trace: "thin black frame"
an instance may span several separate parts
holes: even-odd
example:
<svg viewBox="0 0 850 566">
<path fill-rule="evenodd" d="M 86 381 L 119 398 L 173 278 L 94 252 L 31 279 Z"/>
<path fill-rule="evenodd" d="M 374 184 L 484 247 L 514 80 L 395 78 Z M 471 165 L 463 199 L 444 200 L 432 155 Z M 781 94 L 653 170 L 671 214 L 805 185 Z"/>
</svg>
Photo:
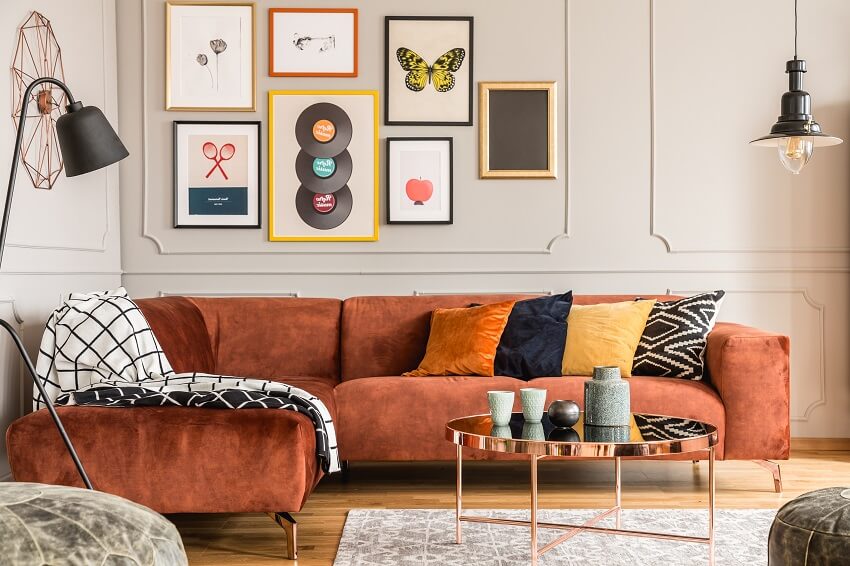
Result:
<svg viewBox="0 0 850 566">
<path fill-rule="evenodd" d="M 384 44 L 385 58 L 384 81 L 384 124 L 389 126 L 398 125 L 458 126 L 473 126 L 474 56 L 474 17 L 470 16 L 385 16 L 385 30 Z M 468 120 L 456 122 L 446 121 L 394 121 L 389 119 L 389 69 L 390 65 L 389 38 L 390 22 L 393 20 L 422 21 L 466 21 L 469 25 L 469 64 L 468 68 L 469 74 Z"/>
<path fill-rule="evenodd" d="M 449 225 L 453 224 L 453 137 L 387 137 L 385 145 L 386 181 L 386 190 L 385 194 L 386 210 L 386 224 L 436 224 Z M 406 141 L 439 141 L 443 142 L 447 141 L 449 145 L 449 216 L 448 220 L 391 220 L 390 194 L 391 188 L 391 171 L 390 146 L 393 141 L 403 142 Z"/>
<path fill-rule="evenodd" d="M 194 228 L 207 229 L 262 229 L 262 121 L 207 121 L 201 120 L 199 121 L 173 121 L 172 144 L 172 186 L 173 228 L 178 229 Z M 257 127 L 257 223 L 253 225 L 179 225 L 178 220 L 178 209 L 177 198 L 178 184 L 177 180 L 178 174 L 178 158 L 177 154 L 178 140 L 178 130 L 180 125 L 253 125 Z"/>
</svg>

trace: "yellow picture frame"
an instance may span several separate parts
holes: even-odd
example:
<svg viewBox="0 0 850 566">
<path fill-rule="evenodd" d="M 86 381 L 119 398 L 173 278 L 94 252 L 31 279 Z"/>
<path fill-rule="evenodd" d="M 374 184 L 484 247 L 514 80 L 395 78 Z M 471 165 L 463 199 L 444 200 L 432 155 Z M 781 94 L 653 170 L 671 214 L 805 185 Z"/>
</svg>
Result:
<svg viewBox="0 0 850 566">
<path fill-rule="evenodd" d="M 479 83 L 479 179 L 557 179 L 557 86 L 555 82 L 483 82 Z M 491 167 L 490 150 L 490 94 L 494 91 L 545 91 L 547 95 L 547 140 L 546 144 L 547 164 L 546 169 L 495 169 Z"/>
<path fill-rule="evenodd" d="M 257 95 L 257 71 L 256 4 L 252 2 L 211 2 L 203 0 L 166 0 L 165 5 L 165 36 L 166 40 L 165 59 L 165 111 L 224 112 L 255 112 Z M 252 29 L 251 46 L 251 106 L 193 106 L 173 105 L 172 100 L 172 47 L 171 43 L 172 13 L 172 7 L 251 7 L 251 25 Z"/>
<path fill-rule="evenodd" d="M 268 187 L 269 242 L 358 242 L 379 241 L 379 210 L 380 206 L 379 195 L 379 185 L 380 181 L 379 172 L 379 94 L 377 90 L 269 90 L 268 95 Z M 369 236 L 284 236 L 276 235 L 275 222 L 275 148 L 277 143 L 274 111 L 275 105 L 275 98 L 279 96 L 369 96 L 373 98 L 372 104 L 373 140 L 372 145 L 374 157 L 373 162 L 373 234 Z"/>
</svg>

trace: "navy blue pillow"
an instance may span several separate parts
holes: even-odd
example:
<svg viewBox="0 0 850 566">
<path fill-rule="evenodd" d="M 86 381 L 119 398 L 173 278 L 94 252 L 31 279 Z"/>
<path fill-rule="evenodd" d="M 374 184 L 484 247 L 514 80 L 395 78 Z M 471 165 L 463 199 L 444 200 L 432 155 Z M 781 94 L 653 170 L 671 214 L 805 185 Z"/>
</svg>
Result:
<svg viewBox="0 0 850 566">
<path fill-rule="evenodd" d="M 495 375 L 508 376 L 528 380 L 535 377 L 558 376 L 562 375 L 562 366 L 567 330 L 567 320 L 573 301 L 572 290 L 563 294 L 518 301 L 513 307 L 502 335 L 496 353 L 494 368 Z"/>
</svg>

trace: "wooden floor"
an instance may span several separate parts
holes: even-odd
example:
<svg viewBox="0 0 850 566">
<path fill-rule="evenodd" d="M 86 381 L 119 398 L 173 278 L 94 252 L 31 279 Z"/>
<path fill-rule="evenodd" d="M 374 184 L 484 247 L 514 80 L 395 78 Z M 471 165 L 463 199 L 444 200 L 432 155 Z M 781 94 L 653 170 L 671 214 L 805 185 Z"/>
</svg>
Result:
<svg viewBox="0 0 850 566">
<path fill-rule="evenodd" d="M 354 463 L 348 482 L 343 482 L 338 474 L 323 480 L 302 511 L 294 516 L 298 522 L 299 560 L 293 563 L 284 559 L 286 549 L 283 530 L 264 514 L 212 515 L 171 515 L 182 535 L 192 565 L 205 566 L 233 565 L 330 565 L 333 561 L 348 510 L 354 508 L 454 508 L 455 472 L 454 463 L 399 464 Z M 724 508 L 775 508 L 802 493 L 824 487 L 846 485 L 850 482 L 850 452 L 831 452 L 797 451 L 782 466 L 785 493 L 774 494 L 771 474 L 751 462 L 717 462 L 717 506 Z M 708 463 L 623 461 L 623 504 L 624 508 L 681 507 L 705 508 L 707 496 Z M 540 507 L 545 508 L 601 508 L 610 506 L 612 498 L 613 464 L 600 462 L 553 462 L 540 463 Z M 464 467 L 464 508 L 522 508 L 528 505 L 528 465 L 519 463 L 468 462 Z"/>
</svg>

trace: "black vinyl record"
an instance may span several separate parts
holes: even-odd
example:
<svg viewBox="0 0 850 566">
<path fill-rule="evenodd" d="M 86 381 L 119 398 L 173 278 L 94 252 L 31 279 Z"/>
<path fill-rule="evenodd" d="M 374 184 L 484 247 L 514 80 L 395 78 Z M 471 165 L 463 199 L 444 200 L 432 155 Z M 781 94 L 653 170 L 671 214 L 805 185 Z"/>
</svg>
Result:
<svg viewBox="0 0 850 566">
<path fill-rule="evenodd" d="M 327 230 L 340 226 L 349 216 L 352 210 L 353 200 L 350 189 L 346 186 L 335 192 L 327 195 L 322 195 L 313 192 L 302 186 L 298 189 L 296 196 L 296 210 L 303 221 L 314 229 Z M 332 209 L 328 212 L 319 212 L 314 205 L 314 199 L 321 196 L 331 196 L 335 202 Z"/>
<path fill-rule="evenodd" d="M 352 175 L 352 159 L 347 150 L 336 156 L 327 158 L 315 158 L 302 149 L 296 159 L 295 168 L 298 179 L 305 188 L 315 193 L 325 194 L 334 192 L 346 185 Z M 332 159 L 334 163 L 334 172 L 326 177 L 319 176 L 314 170 L 314 163 L 315 159 Z"/>
<path fill-rule="evenodd" d="M 312 104 L 300 114 L 296 122 L 295 129 L 296 140 L 300 147 L 313 157 L 333 157 L 341 153 L 350 143 L 352 136 L 352 123 L 346 112 L 337 105 L 325 102 Z M 314 126 L 324 122 L 329 122 L 333 127 L 334 135 L 327 141 L 319 141 L 314 135 Z"/>
</svg>

